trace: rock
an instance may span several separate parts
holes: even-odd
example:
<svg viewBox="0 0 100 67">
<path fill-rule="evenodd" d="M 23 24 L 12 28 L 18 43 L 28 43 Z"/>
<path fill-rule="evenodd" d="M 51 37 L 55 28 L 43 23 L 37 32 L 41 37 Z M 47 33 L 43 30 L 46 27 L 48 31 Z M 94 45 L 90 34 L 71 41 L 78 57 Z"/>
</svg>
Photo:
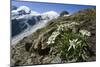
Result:
<svg viewBox="0 0 100 67">
<path fill-rule="evenodd" d="M 48 57 L 46 57 L 42 60 L 43 64 L 45 64 L 50 63 L 50 62 L 52 59 L 53 58 L 46 56 Z"/>
<path fill-rule="evenodd" d="M 29 64 L 33 62 L 32 61 L 31 58 L 27 60 L 28 65 Z"/>
<path fill-rule="evenodd" d="M 34 41 L 33 45 L 34 49 L 45 49 L 47 47 L 49 46 L 45 43 L 45 38 L 46 40 L 45 35 L 46 35 L 50 32 L 54 30 L 56 28 L 50 28 L 50 29 L 44 32 L 38 36 L 37 40 Z"/>
<path fill-rule="evenodd" d="M 29 51 L 32 45 L 32 43 L 26 43 L 25 46 L 26 51 Z"/>
<path fill-rule="evenodd" d="M 38 51 L 39 55 L 48 55 L 50 50 L 50 47 L 48 47 L 44 49 L 39 49 Z"/>
<path fill-rule="evenodd" d="M 31 57 L 35 58 L 37 56 L 35 55 L 37 54 L 33 53 L 32 52 Z"/>
<path fill-rule="evenodd" d="M 14 66 L 15 62 L 12 58 L 11 61 L 11 66 Z"/>
<path fill-rule="evenodd" d="M 53 63 L 61 63 L 61 58 L 58 56 L 57 56 L 50 62 Z"/>
<path fill-rule="evenodd" d="M 26 65 L 32 65 L 33 63 L 32 58 L 28 58 L 25 64 Z"/>
<path fill-rule="evenodd" d="M 69 14 L 70 13 L 66 11 L 62 11 L 60 14 L 61 17 Z"/>
</svg>

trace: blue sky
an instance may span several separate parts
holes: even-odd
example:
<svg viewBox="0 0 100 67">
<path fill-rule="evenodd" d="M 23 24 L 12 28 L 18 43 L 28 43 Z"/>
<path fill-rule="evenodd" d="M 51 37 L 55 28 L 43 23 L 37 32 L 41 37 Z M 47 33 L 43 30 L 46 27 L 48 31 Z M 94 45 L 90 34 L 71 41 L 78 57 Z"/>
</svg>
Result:
<svg viewBox="0 0 100 67">
<path fill-rule="evenodd" d="M 73 13 L 78 11 L 82 9 L 91 8 L 96 8 L 96 6 L 85 5 L 81 5 L 67 4 L 60 4 L 48 3 L 34 2 L 25 2 L 19 1 L 21 2 L 17 1 L 12 1 L 12 5 L 19 7 L 22 6 L 26 6 L 30 8 L 31 10 L 36 11 L 40 13 L 46 12 L 49 11 L 55 11 L 59 13 L 63 11 L 68 11 L 69 13 Z"/>
</svg>

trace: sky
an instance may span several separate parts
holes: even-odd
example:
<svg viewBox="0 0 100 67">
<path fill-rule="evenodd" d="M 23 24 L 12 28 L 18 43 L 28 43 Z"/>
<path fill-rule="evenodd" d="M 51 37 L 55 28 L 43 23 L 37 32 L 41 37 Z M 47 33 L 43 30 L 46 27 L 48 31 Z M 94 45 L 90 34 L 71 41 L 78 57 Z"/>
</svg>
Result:
<svg viewBox="0 0 100 67">
<path fill-rule="evenodd" d="M 71 14 L 78 11 L 82 9 L 91 8 L 96 8 L 96 6 L 85 5 L 81 5 L 69 4 L 59 4 L 55 3 L 57 4 L 52 3 L 48 3 L 36 2 L 31 2 L 17 1 L 12 1 L 12 5 L 19 7 L 22 6 L 26 6 L 30 8 L 32 10 L 37 12 L 42 13 L 50 11 L 55 11 L 59 13 L 61 13 L 63 11 L 67 11 Z"/>
</svg>

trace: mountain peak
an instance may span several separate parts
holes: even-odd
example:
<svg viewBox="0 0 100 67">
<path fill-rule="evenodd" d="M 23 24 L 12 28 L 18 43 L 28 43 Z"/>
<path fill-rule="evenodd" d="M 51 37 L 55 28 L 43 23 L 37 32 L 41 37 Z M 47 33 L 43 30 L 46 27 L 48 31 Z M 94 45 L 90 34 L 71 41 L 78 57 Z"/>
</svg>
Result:
<svg viewBox="0 0 100 67">
<path fill-rule="evenodd" d="M 30 11 L 31 11 L 29 7 L 25 6 L 21 6 L 16 10 L 18 11 L 22 11 L 22 10 L 26 12 L 26 13 L 30 13 Z"/>
<path fill-rule="evenodd" d="M 44 13 L 43 14 L 47 15 L 45 14 L 54 15 L 58 15 L 59 17 L 59 14 L 57 12 L 53 11 L 49 11 Z"/>
<path fill-rule="evenodd" d="M 44 18 L 45 17 L 48 17 L 52 19 L 60 17 L 59 16 L 59 14 L 57 12 L 53 11 L 50 11 L 46 12 L 42 14 Z"/>
</svg>

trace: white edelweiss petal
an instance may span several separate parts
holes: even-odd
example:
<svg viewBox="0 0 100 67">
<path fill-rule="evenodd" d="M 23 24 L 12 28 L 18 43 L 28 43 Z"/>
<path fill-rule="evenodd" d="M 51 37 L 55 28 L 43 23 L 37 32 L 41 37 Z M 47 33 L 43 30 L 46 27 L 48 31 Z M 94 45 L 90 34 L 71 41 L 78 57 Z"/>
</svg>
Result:
<svg viewBox="0 0 100 67">
<path fill-rule="evenodd" d="M 69 40 L 70 43 L 73 41 Z"/>
<path fill-rule="evenodd" d="M 73 44 L 73 48 L 75 49 L 75 44 Z"/>
<path fill-rule="evenodd" d="M 77 42 L 78 40 L 79 39 L 75 39 L 74 42 Z"/>
<path fill-rule="evenodd" d="M 77 44 L 79 44 L 83 41 L 78 41 Z"/>
<path fill-rule="evenodd" d="M 72 48 L 71 44 L 68 49 L 68 51 Z"/>
<path fill-rule="evenodd" d="M 52 41 L 52 44 L 56 42 Z"/>
<path fill-rule="evenodd" d="M 87 32 L 87 36 L 91 36 L 91 33 L 89 32 Z"/>
<path fill-rule="evenodd" d="M 47 44 L 50 44 L 50 41 L 47 41 Z"/>
</svg>

